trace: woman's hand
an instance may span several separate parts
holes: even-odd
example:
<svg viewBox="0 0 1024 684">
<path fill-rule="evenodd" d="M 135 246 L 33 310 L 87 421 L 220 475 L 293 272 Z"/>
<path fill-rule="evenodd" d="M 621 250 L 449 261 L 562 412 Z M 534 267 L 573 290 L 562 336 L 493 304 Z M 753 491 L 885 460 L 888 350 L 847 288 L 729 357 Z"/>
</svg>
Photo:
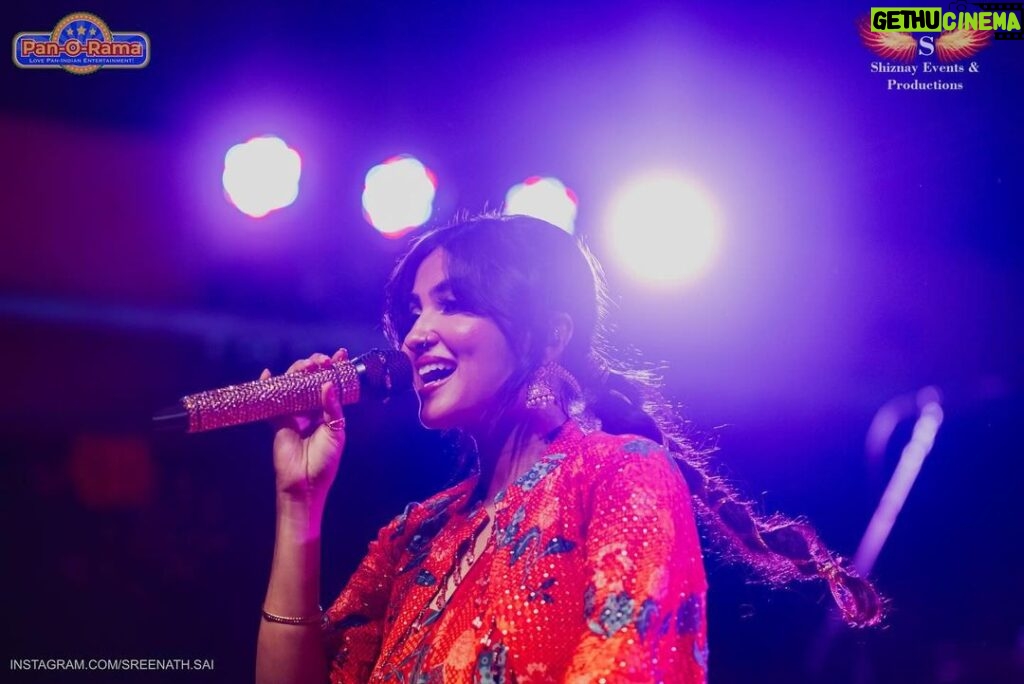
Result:
<svg viewBox="0 0 1024 684">
<path fill-rule="evenodd" d="M 299 502 L 323 504 L 337 474 L 341 456 L 346 440 L 344 421 L 338 388 L 332 383 L 325 383 L 321 388 L 321 409 L 280 418 L 273 421 L 275 429 L 273 455 L 278 496 Z M 339 349 L 332 357 L 319 353 L 293 363 L 285 374 L 317 372 L 336 362 L 348 359 L 347 349 Z M 259 379 L 271 378 L 270 370 L 264 370 Z"/>
</svg>

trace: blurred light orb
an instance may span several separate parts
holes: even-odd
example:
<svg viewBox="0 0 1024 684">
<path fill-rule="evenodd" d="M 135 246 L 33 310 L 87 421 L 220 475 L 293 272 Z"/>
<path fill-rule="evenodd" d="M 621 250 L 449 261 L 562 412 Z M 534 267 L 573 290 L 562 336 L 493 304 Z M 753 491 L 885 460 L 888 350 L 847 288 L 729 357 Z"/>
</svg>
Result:
<svg viewBox="0 0 1024 684">
<path fill-rule="evenodd" d="M 425 223 L 432 214 L 437 184 L 436 177 L 422 162 L 408 155 L 400 155 L 389 159 L 370 169 L 366 176 L 362 199 L 365 219 L 386 237 L 397 237 Z"/>
<path fill-rule="evenodd" d="M 673 285 L 690 284 L 705 274 L 712 265 L 719 250 L 721 238 L 719 217 L 713 197 L 699 185 L 686 177 L 666 173 L 644 177 L 623 188 L 613 199 L 608 216 L 608 237 L 612 254 L 637 278 L 654 284 Z"/>
<path fill-rule="evenodd" d="M 576 194 L 556 178 L 533 176 L 509 189 L 506 195 L 504 213 L 508 215 L 527 215 L 544 220 L 572 234 L 577 213 L 578 202 Z"/>
<path fill-rule="evenodd" d="M 292 204 L 298 195 L 301 172 L 301 160 L 299 154 L 279 138 L 272 136 L 254 138 L 230 148 L 225 156 L 222 180 L 226 196 L 235 207 L 251 217 L 260 218 L 272 211 Z"/>
</svg>

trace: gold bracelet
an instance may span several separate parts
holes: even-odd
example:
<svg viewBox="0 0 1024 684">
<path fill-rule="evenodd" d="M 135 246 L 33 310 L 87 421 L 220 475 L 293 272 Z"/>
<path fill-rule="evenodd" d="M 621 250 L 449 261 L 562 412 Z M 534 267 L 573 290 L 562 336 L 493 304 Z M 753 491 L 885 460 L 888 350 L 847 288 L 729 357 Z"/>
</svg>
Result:
<svg viewBox="0 0 1024 684">
<path fill-rule="evenodd" d="M 319 613 L 315 616 L 306 618 L 300 617 L 290 617 L 282 616 L 271 613 L 264 609 L 262 611 L 262 616 L 264 620 L 275 623 L 291 625 L 323 625 L 328 619 L 321 606 L 318 606 Z"/>
</svg>

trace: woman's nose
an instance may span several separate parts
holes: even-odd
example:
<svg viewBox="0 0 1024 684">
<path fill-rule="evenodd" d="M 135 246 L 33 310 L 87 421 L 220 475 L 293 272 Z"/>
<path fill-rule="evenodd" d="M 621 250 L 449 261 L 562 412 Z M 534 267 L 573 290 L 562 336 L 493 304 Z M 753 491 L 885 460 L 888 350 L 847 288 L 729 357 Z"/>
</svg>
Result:
<svg viewBox="0 0 1024 684">
<path fill-rule="evenodd" d="M 418 354 L 422 353 L 438 342 L 437 334 L 423 323 L 423 319 L 421 316 L 406 337 L 405 344 L 410 350 Z"/>
</svg>

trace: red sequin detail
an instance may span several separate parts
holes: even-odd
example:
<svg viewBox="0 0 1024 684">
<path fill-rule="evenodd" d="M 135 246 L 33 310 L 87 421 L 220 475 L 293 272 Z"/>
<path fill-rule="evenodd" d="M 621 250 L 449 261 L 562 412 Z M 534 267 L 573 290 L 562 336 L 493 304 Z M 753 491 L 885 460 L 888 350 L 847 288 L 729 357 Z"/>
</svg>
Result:
<svg viewBox="0 0 1024 684">
<path fill-rule="evenodd" d="M 325 639 L 332 661 L 331 682 L 511 683 L 554 682 L 702 682 L 706 680 L 705 577 L 689 494 L 680 472 L 662 447 L 644 438 L 584 432 L 570 421 L 552 442 L 546 455 L 495 500 L 495 520 L 488 545 L 440 611 L 435 600 L 456 562 L 460 545 L 465 549 L 488 515 L 484 507 L 465 508 L 477 483 L 476 475 L 420 504 L 415 504 L 379 532 L 364 560 L 329 611 Z"/>
</svg>

